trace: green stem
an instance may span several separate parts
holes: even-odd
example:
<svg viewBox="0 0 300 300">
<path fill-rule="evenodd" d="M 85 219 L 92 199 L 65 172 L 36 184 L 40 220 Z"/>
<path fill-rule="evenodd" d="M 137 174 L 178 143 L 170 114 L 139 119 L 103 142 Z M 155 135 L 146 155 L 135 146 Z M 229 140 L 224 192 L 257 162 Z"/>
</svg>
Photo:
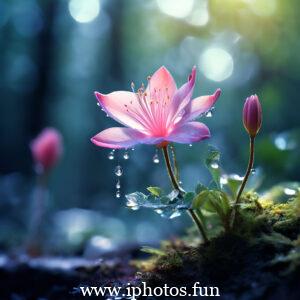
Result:
<svg viewBox="0 0 300 300">
<path fill-rule="evenodd" d="M 162 149 L 164 156 L 165 161 L 169 177 L 172 184 L 175 190 L 177 190 L 181 196 L 184 196 L 184 192 L 180 189 L 179 185 L 173 172 L 169 156 L 168 150 L 168 146 L 163 146 Z M 196 224 L 200 232 L 205 243 L 208 242 L 208 239 L 205 231 L 199 219 L 192 209 L 189 209 L 188 211 L 195 224 Z"/>
<path fill-rule="evenodd" d="M 177 180 L 178 182 L 179 180 L 179 170 L 177 161 L 176 156 L 175 148 L 174 145 L 171 144 L 170 147 L 172 155 L 173 160 L 173 164 L 174 168 L 175 177 Z"/>
<path fill-rule="evenodd" d="M 236 201 L 234 206 L 233 211 L 231 222 L 231 227 L 235 226 L 234 225 L 237 209 L 242 194 L 252 170 L 254 162 L 254 143 L 255 137 L 250 137 L 250 144 L 249 149 L 250 147 L 249 154 L 249 159 L 246 173 L 245 174 L 244 178 L 237 195 Z"/>
</svg>

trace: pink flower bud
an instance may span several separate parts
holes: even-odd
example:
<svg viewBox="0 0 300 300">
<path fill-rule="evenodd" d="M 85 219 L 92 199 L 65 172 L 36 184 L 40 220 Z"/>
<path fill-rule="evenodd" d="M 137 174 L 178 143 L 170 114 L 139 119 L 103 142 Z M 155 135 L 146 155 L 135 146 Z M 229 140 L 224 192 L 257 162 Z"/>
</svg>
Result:
<svg viewBox="0 0 300 300">
<path fill-rule="evenodd" d="M 262 122 L 262 108 L 257 95 L 252 95 L 246 99 L 243 110 L 243 120 L 244 126 L 248 133 L 249 133 L 250 137 L 254 138 L 256 136 L 260 129 Z"/>
<path fill-rule="evenodd" d="M 56 129 L 52 128 L 46 128 L 31 142 L 30 146 L 33 158 L 36 164 L 36 167 L 42 170 L 37 170 L 43 172 L 50 170 L 55 164 L 56 164 L 60 157 L 62 153 L 62 137 L 60 133 Z"/>
</svg>

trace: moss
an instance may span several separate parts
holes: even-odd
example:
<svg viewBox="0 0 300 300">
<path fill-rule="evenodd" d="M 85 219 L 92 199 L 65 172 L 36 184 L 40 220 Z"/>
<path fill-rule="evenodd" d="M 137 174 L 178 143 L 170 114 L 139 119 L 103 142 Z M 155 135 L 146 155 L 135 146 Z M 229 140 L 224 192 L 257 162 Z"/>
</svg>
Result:
<svg viewBox="0 0 300 300">
<path fill-rule="evenodd" d="M 300 238 L 300 219 L 296 212 L 297 199 L 291 199 L 285 203 L 274 203 L 268 199 L 268 201 L 260 201 L 255 194 L 248 194 L 243 200 L 243 205 L 237 215 L 236 226 L 233 231 L 226 233 L 222 232 L 206 244 L 191 245 L 188 241 L 192 238 L 163 243 L 161 250 L 164 255 L 153 255 L 148 262 L 147 267 L 141 265 L 141 279 L 147 281 L 148 285 L 157 286 L 162 286 L 166 283 L 171 286 L 184 286 L 191 287 L 197 280 L 204 286 L 218 286 L 224 295 L 230 295 L 230 299 L 239 299 L 246 295 L 248 299 L 262 298 L 278 288 L 280 282 L 288 293 L 292 291 L 298 293 L 298 289 L 295 288 L 293 278 L 300 273 Z"/>
</svg>

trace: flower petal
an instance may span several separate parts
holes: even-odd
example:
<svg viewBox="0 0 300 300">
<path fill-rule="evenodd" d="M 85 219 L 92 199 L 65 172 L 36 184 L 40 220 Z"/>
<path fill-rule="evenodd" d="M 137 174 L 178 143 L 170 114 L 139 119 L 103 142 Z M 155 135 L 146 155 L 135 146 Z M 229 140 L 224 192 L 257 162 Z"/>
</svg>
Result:
<svg viewBox="0 0 300 300">
<path fill-rule="evenodd" d="M 191 103 L 190 111 L 186 113 L 186 115 L 185 120 L 188 121 L 192 120 L 196 118 L 200 115 L 210 110 L 218 99 L 221 93 L 221 89 L 217 89 L 213 95 L 210 95 L 198 97 L 192 100 Z"/>
<path fill-rule="evenodd" d="M 94 92 L 96 97 L 104 111 L 111 117 L 117 121 L 125 126 L 142 131 L 146 131 L 146 126 L 145 121 L 141 107 L 139 102 L 134 92 L 121 91 L 117 91 L 105 95 L 98 92 Z"/>
<path fill-rule="evenodd" d="M 197 142 L 206 139 L 210 137 L 210 132 L 208 128 L 205 124 L 198 122 L 190 122 L 186 123 L 182 126 L 174 130 L 165 140 L 180 143 L 188 143 Z"/>
<path fill-rule="evenodd" d="M 166 67 L 162 66 L 152 75 L 149 81 L 149 84 L 147 88 L 148 92 L 150 88 L 150 95 L 155 98 L 155 94 L 159 92 L 160 91 L 164 93 L 165 91 L 169 97 L 172 98 L 175 93 L 177 89 L 176 83 L 173 78 L 169 71 L 168 71 Z"/>
<path fill-rule="evenodd" d="M 137 144 L 143 144 L 141 143 L 150 144 L 157 144 L 162 141 L 162 138 L 156 138 L 149 136 L 145 135 L 138 131 L 130 128 L 122 127 L 114 127 L 103 130 L 91 139 L 94 144 L 101 147 L 111 148 L 115 149 L 128 148 L 133 146 Z"/>
<path fill-rule="evenodd" d="M 189 103 L 192 96 L 193 91 L 195 83 L 196 75 L 196 67 L 193 67 L 192 71 L 188 79 L 188 81 L 177 90 L 172 100 L 169 115 L 169 121 L 173 121 L 180 115 L 183 110 L 187 105 Z"/>
</svg>

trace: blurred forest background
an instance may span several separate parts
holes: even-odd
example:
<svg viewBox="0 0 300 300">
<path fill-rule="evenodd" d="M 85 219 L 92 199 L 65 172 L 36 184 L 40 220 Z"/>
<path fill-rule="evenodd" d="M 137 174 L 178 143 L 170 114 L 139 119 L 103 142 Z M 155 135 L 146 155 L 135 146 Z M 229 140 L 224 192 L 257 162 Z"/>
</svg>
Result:
<svg viewBox="0 0 300 300">
<path fill-rule="evenodd" d="M 116 90 L 129 90 L 132 80 L 137 86 L 163 64 L 172 72 L 179 86 L 185 81 L 193 65 L 197 65 L 198 75 L 194 96 L 212 94 L 218 87 L 223 90 L 212 117 L 202 120 L 211 128 L 212 138 L 207 142 L 192 145 L 178 145 L 177 150 L 183 184 L 188 191 L 198 182 L 209 183 L 209 175 L 202 162 L 208 142 L 222 151 L 222 165 L 228 173 L 243 174 L 248 158 L 248 139 L 242 125 L 241 113 L 245 97 L 257 93 L 263 105 L 263 127 L 257 139 L 256 174 L 261 179 L 260 192 L 280 181 L 297 181 L 300 174 L 299 146 L 300 138 L 299 124 L 300 64 L 300 20 L 298 14 L 299 0 L 151 0 L 147 1 L 127 0 L 0 0 L 0 95 L 1 99 L 0 124 L 1 155 L 0 163 L 0 246 L 2 250 L 18 248 L 24 239 L 30 217 L 30 204 L 35 184 L 35 174 L 29 146 L 30 141 L 47 125 L 61 130 L 64 140 L 64 155 L 51 175 L 49 186 L 50 195 L 43 227 L 46 250 L 55 253 L 86 253 L 112 250 L 129 241 L 141 244 L 153 244 L 176 233 L 182 234 L 190 222 L 188 218 L 164 220 L 151 211 L 131 211 L 126 208 L 124 194 L 162 183 L 168 188 L 168 180 L 161 156 L 159 164 L 153 164 L 154 146 L 140 146 L 129 152 L 130 158 L 124 161 L 122 151 L 118 152 L 114 160 L 107 159 L 108 149 L 98 148 L 89 141 L 92 136 L 103 129 L 115 124 L 96 105 L 94 90 L 106 93 Z M 121 178 L 121 198 L 116 198 L 114 167 L 119 161 L 125 172 Z"/>
</svg>

